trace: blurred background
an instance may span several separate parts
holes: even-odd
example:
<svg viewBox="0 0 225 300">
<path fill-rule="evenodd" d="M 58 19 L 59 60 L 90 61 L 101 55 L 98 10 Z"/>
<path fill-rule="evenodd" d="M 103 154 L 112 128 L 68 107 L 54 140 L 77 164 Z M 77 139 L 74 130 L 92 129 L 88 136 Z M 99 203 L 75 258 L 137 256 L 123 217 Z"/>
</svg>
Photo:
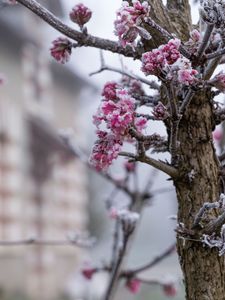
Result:
<svg viewBox="0 0 225 300">
<path fill-rule="evenodd" d="M 58 246 L 36 246 L 32 245 L 8 246 L 0 246 L 0 300 L 46 300 L 81 299 L 86 300 L 101 299 L 107 282 L 107 273 L 97 274 L 90 282 L 80 273 L 84 263 L 97 265 L 109 261 L 112 247 L 113 221 L 109 219 L 105 205 L 114 188 L 111 184 L 89 169 L 78 159 L 73 156 L 58 137 L 59 131 L 69 128 L 75 142 L 89 156 L 95 137 L 91 117 L 100 103 L 102 86 L 106 81 L 120 79 L 119 75 L 106 72 L 89 78 L 88 74 L 100 68 L 99 50 L 87 48 L 74 49 L 70 63 L 63 65 L 56 64 L 49 55 L 49 50 L 52 40 L 60 35 L 26 9 L 16 5 L 0 9 L 0 71 L 5 78 L 5 84 L 0 87 L 0 241 L 15 241 L 32 238 L 51 240 L 65 240 L 70 235 L 88 232 L 98 240 L 92 249 L 85 249 L 70 245 Z M 176 199 L 173 187 L 167 177 L 140 165 L 137 172 L 138 186 L 143 187 L 150 179 L 152 183 L 150 192 L 154 192 L 154 196 L 144 212 L 131 250 L 127 259 L 127 266 L 132 267 L 143 265 L 162 252 L 175 241 L 175 222 L 167 217 L 176 213 Z M 113 23 L 116 11 L 122 1 L 86 0 L 83 2 L 94 12 L 88 27 L 89 32 L 97 36 L 115 39 L 113 32 Z M 178 293 L 174 299 L 184 299 L 181 273 L 175 253 L 161 263 L 144 274 L 145 278 L 154 279 L 165 279 L 171 276 L 177 281 Z M 138 295 L 132 295 L 122 283 L 116 299 L 151 299 L 158 300 L 167 299 L 162 289 L 158 287 L 143 285 Z M 60 18 L 72 26 L 68 16 L 71 7 L 78 3 L 70 0 L 42 0 L 41 3 Z M 120 67 L 123 63 L 131 70 L 140 70 L 140 64 L 129 59 L 122 59 L 109 53 L 103 53 L 107 64 Z M 123 162 L 121 158 L 110 171 L 118 179 L 124 178 Z M 157 132 L 165 136 L 165 130 L 162 125 L 151 123 L 150 134 Z M 116 200 L 120 206 L 127 201 L 122 193 L 117 193 Z M 167 159 L 165 155 L 156 157 Z M 148 94 L 152 91 L 146 90 Z"/>
</svg>

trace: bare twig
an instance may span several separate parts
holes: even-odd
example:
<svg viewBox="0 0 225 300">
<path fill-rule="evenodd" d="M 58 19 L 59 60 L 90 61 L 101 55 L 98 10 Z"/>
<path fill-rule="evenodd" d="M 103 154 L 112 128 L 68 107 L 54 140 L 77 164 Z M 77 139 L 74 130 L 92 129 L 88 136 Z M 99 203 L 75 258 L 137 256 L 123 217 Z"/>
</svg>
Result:
<svg viewBox="0 0 225 300">
<path fill-rule="evenodd" d="M 84 248 L 88 248 L 93 246 L 93 241 L 85 240 L 84 241 L 72 239 L 58 240 L 45 239 L 27 238 L 29 239 L 13 240 L 0 240 L 0 246 L 65 246 L 67 245 L 72 246 L 76 246 Z"/>
<path fill-rule="evenodd" d="M 134 51 L 129 45 L 125 48 L 121 47 L 118 43 L 110 40 L 97 37 L 75 30 L 65 24 L 61 21 L 54 15 L 36 1 L 34 0 L 18 0 L 19 3 L 26 7 L 46 22 L 52 27 L 66 36 L 78 42 L 79 46 L 88 46 L 106 50 L 116 53 L 121 54 L 128 57 L 132 57 L 137 59 L 141 57 L 142 51 Z"/>
<path fill-rule="evenodd" d="M 119 156 L 124 156 L 134 160 L 142 162 L 148 164 L 165 173 L 173 178 L 177 178 L 179 175 L 178 170 L 175 168 L 161 161 L 151 158 L 147 156 L 143 156 L 139 157 L 140 156 L 127 152 L 120 152 Z"/>
<path fill-rule="evenodd" d="M 124 275 L 128 276 L 133 277 L 138 273 L 140 273 L 149 269 L 153 267 L 157 264 L 161 262 L 162 260 L 166 258 L 174 252 L 176 248 L 176 243 L 174 243 L 163 252 L 159 255 L 157 256 L 149 263 L 135 269 L 131 270 L 124 271 Z"/>
<path fill-rule="evenodd" d="M 155 82 L 154 81 L 150 81 L 144 78 L 137 75 L 132 74 L 132 73 L 127 71 L 123 69 L 123 70 L 121 69 L 109 66 L 106 64 L 101 50 L 101 52 L 100 57 L 101 63 L 100 69 L 96 71 L 89 74 L 91 76 L 98 74 L 104 71 L 110 71 L 118 73 L 122 75 L 124 75 L 130 78 L 135 79 L 149 86 L 150 88 L 158 90 L 159 89 L 159 85 Z"/>
<path fill-rule="evenodd" d="M 204 34 L 202 41 L 197 51 L 196 57 L 196 61 L 199 61 L 201 58 L 208 44 L 209 40 L 214 28 L 214 24 L 207 24 L 205 33 Z"/>
</svg>

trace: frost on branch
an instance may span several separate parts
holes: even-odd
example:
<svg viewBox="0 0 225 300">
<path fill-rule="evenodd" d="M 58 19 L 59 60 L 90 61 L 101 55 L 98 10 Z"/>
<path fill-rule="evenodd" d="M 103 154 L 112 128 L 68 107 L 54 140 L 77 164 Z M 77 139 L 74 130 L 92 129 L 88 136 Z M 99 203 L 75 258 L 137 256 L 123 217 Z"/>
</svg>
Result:
<svg viewBox="0 0 225 300">
<path fill-rule="evenodd" d="M 114 23 L 115 27 L 115 35 L 117 35 L 122 46 L 124 47 L 128 44 L 135 46 L 135 42 L 138 36 L 139 35 L 145 39 L 150 39 L 151 37 L 147 30 L 140 26 L 144 19 L 144 18 L 148 16 L 150 11 L 150 7 L 147 1 L 142 2 L 135 0 L 132 1 L 132 5 L 131 7 L 127 1 L 122 1 L 122 6 L 117 12 L 117 18 Z"/>
</svg>

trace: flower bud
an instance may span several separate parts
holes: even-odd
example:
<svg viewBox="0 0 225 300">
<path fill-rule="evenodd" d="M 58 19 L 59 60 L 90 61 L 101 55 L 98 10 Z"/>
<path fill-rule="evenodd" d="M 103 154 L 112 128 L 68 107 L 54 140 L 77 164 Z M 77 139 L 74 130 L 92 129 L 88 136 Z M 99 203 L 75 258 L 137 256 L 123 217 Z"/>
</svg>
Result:
<svg viewBox="0 0 225 300">
<path fill-rule="evenodd" d="M 92 11 L 81 3 L 76 5 L 75 5 L 69 15 L 72 22 L 76 23 L 77 24 L 81 27 L 83 27 L 83 25 L 89 21 L 92 15 Z"/>
<path fill-rule="evenodd" d="M 50 49 L 51 55 L 54 59 L 63 64 L 69 61 L 70 56 L 72 51 L 72 44 L 68 39 L 63 37 L 60 37 L 58 38 L 52 42 L 52 46 Z"/>
</svg>

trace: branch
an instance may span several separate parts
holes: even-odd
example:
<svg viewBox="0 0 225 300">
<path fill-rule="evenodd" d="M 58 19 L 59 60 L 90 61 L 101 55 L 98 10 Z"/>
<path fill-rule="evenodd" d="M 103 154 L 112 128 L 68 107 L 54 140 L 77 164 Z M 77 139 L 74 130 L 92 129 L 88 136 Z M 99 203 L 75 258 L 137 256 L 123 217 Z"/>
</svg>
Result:
<svg viewBox="0 0 225 300">
<path fill-rule="evenodd" d="M 208 59 L 208 60 L 222 56 L 225 54 L 225 48 L 223 48 L 217 51 L 206 55 L 206 59 Z"/>
<path fill-rule="evenodd" d="M 135 79 L 147 85 L 152 89 L 159 90 L 159 86 L 156 82 L 152 81 L 150 81 L 144 78 L 137 75 L 135 75 L 127 71 L 119 69 L 120 68 L 111 67 L 107 65 L 106 65 L 102 55 L 101 56 L 101 64 L 100 69 L 96 71 L 89 74 L 91 76 L 95 75 L 104 71 L 110 71 L 118 73 L 122 75 L 124 75 L 130 78 Z"/>
<path fill-rule="evenodd" d="M 124 156 L 134 160 L 142 162 L 148 164 L 157 169 L 160 170 L 165 173 L 171 177 L 175 179 L 176 178 L 179 176 L 178 170 L 175 168 L 161 161 L 151 158 L 147 156 L 140 156 L 127 152 L 120 152 L 119 156 Z"/>
<path fill-rule="evenodd" d="M 214 24 L 207 24 L 205 33 L 204 34 L 203 39 L 200 45 L 198 51 L 197 49 L 197 54 L 195 59 L 198 63 L 199 62 L 208 44 L 209 40 L 214 28 Z"/>
<path fill-rule="evenodd" d="M 32 238 L 27 238 L 29 239 L 13 240 L 12 241 L 6 240 L 0 240 L 0 246 L 66 246 L 64 245 L 76 246 L 84 248 L 88 248 L 93 246 L 93 240 L 89 239 L 91 240 L 82 241 L 74 239 L 57 240 L 47 240 Z"/>
<path fill-rule="evenodd" d="M 128 57 L 132 57 L 138 60 L 141 56 L 141 51 L 134 51 L 129 45 L 125 48 L 121 47 L 118 43 L 110 40 L 97 37 L 84 33 L 78 31 L 68 26 L 62 22 L 54 15 L 36 1 L 34 0 L 18 0 L 19 3 L 26 7 L 38 16 L 52 27 L 66 36 L 78 42 L 79 46 L 88 46 L 106 50 L 116 53 L 118 53 Z"/>
<path fill-rule="evenodd" d="M 132 193 L 127 186 L 122 182 L 116 180 L 108 173 L 101 172 L 97 172 L 93 165 L 91 165 L 83 151 L 79 149 L 76 145 L 72 144 L 68 136 L 61 134 L 61 137 L 64 143 L 68 148 L 71 152 L 71 154 L 75 157 L 79 157 L 79 158 L 88 168 L 93 170 L 96 171 L 99 175 L 103 177 L 109 181 L 115 186 L 127 194 L 132 196 Z"/>
<path fill-rule="evenodd" d="M 173 253 L 176 248 L 176 243 L 174 243 L 163 252 L 159 255 L 154 258 L 151 262 L 142 266 L 132 270 L 125 271 L 120 275 L 123 276 L 129 276 L 133 277 L 138 273 L 140 273 L 155 266 L 155 265 L 159 263 L 164 259 Z"/>
</svg>

